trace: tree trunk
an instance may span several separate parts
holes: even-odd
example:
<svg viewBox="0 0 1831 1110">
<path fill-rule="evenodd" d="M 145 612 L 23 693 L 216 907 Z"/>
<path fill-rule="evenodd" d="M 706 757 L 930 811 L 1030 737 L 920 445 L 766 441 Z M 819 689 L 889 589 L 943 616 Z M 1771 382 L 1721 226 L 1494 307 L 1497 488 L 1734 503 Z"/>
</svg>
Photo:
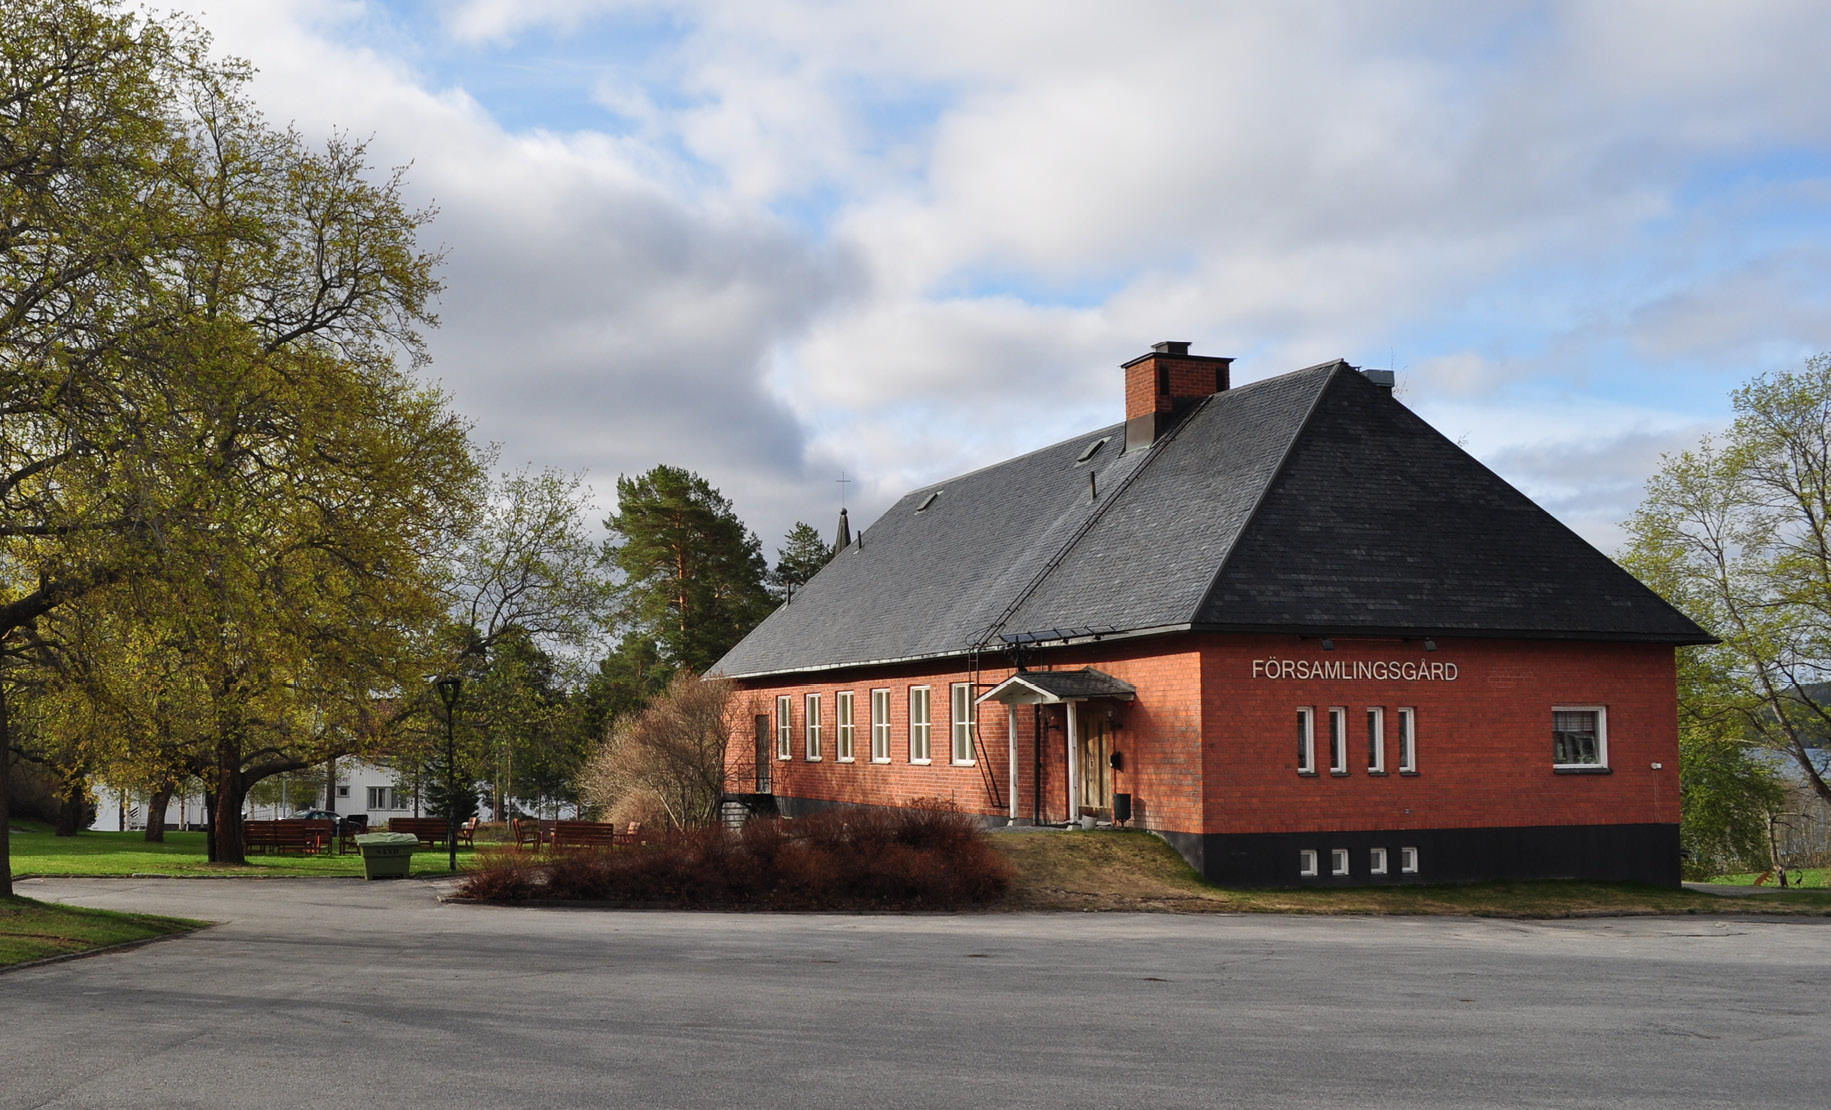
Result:
<svg viewBox="0 0 1831 1110">
<path fill-rule="evenodd" d="M 83 781 L 78 780 L 66 786 L 54 832 L 56 837 L 72 837 L 77 835 L 84 823 L 83 818 L 85 807 L 84 797 L 85 793 Z"/>
<path fill-rule="evenodd" d="M 163 842 L 165 830 L 165 814 L 176 788 L 168 786 L 154 790 L 149 799 L 144 839 L 148 842 Z"/>
<path fill-rule="evenodd" d="M 6 685 L 3 675 L 0 675 L 0 898 L 10 897 L 13 893 L 10 866 L 9 800 L 10 754 L 10 723 L 6 699 Z"/>
<path fill-rule="evenodd" d="M 215 835 L 215 863 L 245 864 L 241 810 L 244 790 L 239 743 L 223 739 L 218 745 L 217 785 L 212 824 Z"/>
<path fill-rule="evenodd" d="M 206 787 L 202 793 L 202 816 L 206 833 L 207 858 L 209 862 L 217 862 L 218 856 L 216 834 L 216 822 L 214 812 L 215 794 Z"/>
<path fill-rule="evenodd" d="M 334 757 L 326 761 L 326 770 L 325 802 L 323 808 L 341 814 L 337 804 L 336 790 L 337 782 L 337 759 Z"/>
</svg>

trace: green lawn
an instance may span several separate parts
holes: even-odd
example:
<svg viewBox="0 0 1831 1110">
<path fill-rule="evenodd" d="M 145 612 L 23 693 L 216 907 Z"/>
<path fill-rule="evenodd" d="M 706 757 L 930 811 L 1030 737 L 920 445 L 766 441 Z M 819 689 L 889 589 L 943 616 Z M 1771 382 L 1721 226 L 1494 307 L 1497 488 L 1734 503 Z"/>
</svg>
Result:
<svg viewBox="0 0 1831 1110">
<path fill-rule="evenodd" d="M 14 877 L 57 876 L 118 877 L 137 875 L 270 877 L 279 876 L 362 876 L 363 868 L 360 855 L 250 855 L 246 866 L 208 863 L 203 832 L 167 832 L 164 843 L 146 843 L 142 833 L 84 832 L 74 837 L 56 837 L 47 829 L 28 823 L 25 830 L 12 833 L 10 859 Z M 448 874 L 448 852 L 441 848 L 416 852 L 412 865 L 413 876 Z M 472 852 L 459 848 L 459 869 L 465 869 Z"/>
<path fill-rule="evenodd" d="M 1796 871 L 1789 869 L 1788 874 L 1789 888 L 1822 889 L 1831 887 L 1831 868 L 1805 868 Z M 1707 881 L 1711 883 L 1743 886 L 1754 885 L 1759 873 L 1746 873 L 1719 875 Z M 1777 878 L 1770 875 L 1765 885 L 1779 891 Z"/>
<path fill-rule="evenodd" d="M 70 954 L 107 946 L 149 939 L 202 927 L 208 923 L 147 914 L 123 913 L 40 902 L 20 897 L 0 898 L 0 968 L 54 956 Z"/>
</svg>

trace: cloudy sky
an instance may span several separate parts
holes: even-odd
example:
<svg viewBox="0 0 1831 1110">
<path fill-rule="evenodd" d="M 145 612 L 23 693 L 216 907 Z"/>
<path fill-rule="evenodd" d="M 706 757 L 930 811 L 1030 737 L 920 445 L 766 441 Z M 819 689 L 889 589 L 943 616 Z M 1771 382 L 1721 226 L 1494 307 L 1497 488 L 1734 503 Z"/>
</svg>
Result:
<svg viewBox="0 0 1831 1110">
<path fill-rule="evenodd" d="M 697 470 L 730 496 L 771 552 L 797 517 L 830 531 L 842 488 L 861 523 L 905 489 L 1121 419 L 1120 363 L 1165 338 L 1236 358 L 1236 383 L 1335 358 L 1398 369 L 1402 400 L 1607 551 L 1661 455 L 1724 423 L 1733 385 L 1831 347 L 1831 68 L 1831 6 L 1818 2 L 1192 2 L 1031 0 L 205 0 L 196 12 L 224 49 L 260 68 L 254 95 L 271 117 L 311 133 L 370 133 L 379 162 L 410 162 L 413 198 L 441 208 L 429 242 L 450 252 L 433 370 L 506 461 L 585 470 L 608 506 L 615 478 L 665 461 Z"/>
</svg>

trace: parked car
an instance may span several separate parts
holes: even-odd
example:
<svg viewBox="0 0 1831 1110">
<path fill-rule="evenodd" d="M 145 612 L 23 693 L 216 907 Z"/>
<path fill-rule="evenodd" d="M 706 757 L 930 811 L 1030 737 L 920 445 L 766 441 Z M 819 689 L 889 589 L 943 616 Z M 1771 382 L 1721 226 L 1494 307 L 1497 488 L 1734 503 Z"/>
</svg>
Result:
<svg viewBox="0 0 1831 1110">
<path fill-rule="evenodd" d="M 337 812 L 330 810 L 313 809 L 294 812 L 294 819 L 303 820 L 325 820 L 332 821 L 336 830 L 339 834 L 345 831 L 346 819 L 342 818 Z"/>
</svg>

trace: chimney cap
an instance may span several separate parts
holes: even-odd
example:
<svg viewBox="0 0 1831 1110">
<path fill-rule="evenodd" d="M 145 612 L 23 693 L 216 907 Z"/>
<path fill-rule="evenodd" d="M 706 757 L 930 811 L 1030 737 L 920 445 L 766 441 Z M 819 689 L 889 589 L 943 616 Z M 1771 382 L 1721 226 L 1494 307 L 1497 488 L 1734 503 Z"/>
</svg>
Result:
<svg viewBox="0 0 1831 1110">
<path fill-rule="evenodd" d="M 1153 344 L 1152 349 L 1155 353 L 1176 356 L 1187 356 L 1191 343 L 1187 341 L 1162 341 Z"/>
</svg>

